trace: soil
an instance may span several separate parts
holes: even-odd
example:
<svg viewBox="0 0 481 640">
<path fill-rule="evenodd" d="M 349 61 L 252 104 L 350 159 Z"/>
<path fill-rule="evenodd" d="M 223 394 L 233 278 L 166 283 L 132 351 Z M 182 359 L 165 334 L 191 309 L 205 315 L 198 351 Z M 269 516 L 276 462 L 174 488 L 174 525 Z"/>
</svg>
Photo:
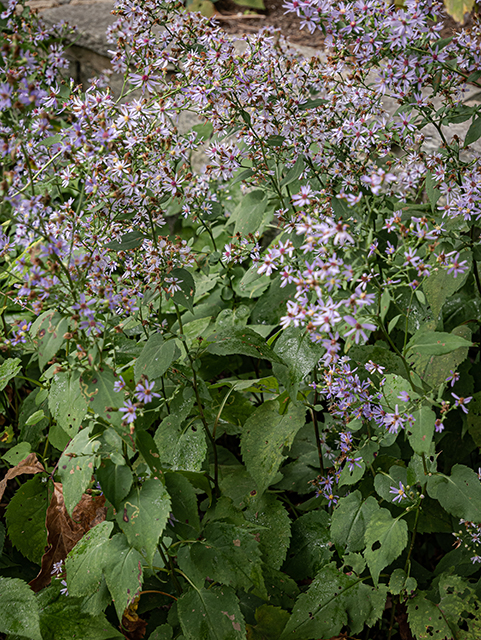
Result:
<svg viewBox="0 0 481 640">
<path fill-rule="evenodd" d="M 218 0 L 215 5 L 216 9 L 216 17 L 220 24 L 227 32 L 232 34 L 253 33 L 265 26 L 272 26 L 281 30 L 282 34 L 293 43 L 318 48 L 323 48 L 323 34 L 317 29 L 313 35 L 305 28 L 300 30 L 300 19 L 293 13 L 285 14 L 284 0 L 264 0 L 266 10 L 255 13 L 247 8 L 237 5 L 231 0 Z M 464 25 L 461 25 L 448 16 L 441 34 L 442 38 L 451 36 L 454 32 L 459 31 L 462 26 L 469 27 L 472 22 L 471 16 L 466 17 Z M 244 15 L 247 10 L 249 14 Z"/>
</svg>

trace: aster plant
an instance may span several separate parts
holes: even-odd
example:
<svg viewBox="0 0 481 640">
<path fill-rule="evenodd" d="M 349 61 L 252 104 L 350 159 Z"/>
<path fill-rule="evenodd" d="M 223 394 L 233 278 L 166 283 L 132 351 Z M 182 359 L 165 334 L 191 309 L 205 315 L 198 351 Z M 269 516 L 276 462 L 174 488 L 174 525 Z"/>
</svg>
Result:
<svg viewBox="0 0 481 640">
<path fill-rule="evenodd" d="M 480 25 L 442 39 L 443 6 L 430 0 L 406 1 L 401 9 L 377 0 L 286 0 L 285 9 L 301 17 L 304 29 L 324 32 L 326 50 L 308 59 L 271 29 L 237 40 L 178 2 L 120 0 L 109 33 L 113 72 L 124 78 L 117 93 L 106 75 L 81 88 L 70 79 L 64 46 L 73 29 L 66 25 L 48 28 L 20 2 L 12 0 L 2 13 L 0 100 L 1 197 L 0 222 L 2 461 L 0 544 L 0 632 L 10 638 L 144 638 L 312 640 L 342 635 L 376 639 L 479 638 L 481 382 L 479 367 L 481 167 Z M 462 138 L 450 127 L 467 122 Z M 188 114 L 198 120 L 189 130 L 183 124 Z"/>
</svg>

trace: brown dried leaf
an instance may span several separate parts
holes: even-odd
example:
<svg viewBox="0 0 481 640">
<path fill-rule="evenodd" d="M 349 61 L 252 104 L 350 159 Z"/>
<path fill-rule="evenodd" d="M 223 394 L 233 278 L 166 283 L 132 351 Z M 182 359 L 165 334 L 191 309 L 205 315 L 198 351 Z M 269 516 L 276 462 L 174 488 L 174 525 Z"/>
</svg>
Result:
<svg viewBox="0 0 481 640">
<path fill-rule="evenodd" d="M 147 623 L 138 616 L 137 611 L 139 598 L 137 597 L 134 602 L 129 605 L 125 610 L 122 617 L 122 625 L 119 627 L 123 635 L 129 640 L 141 640 L 144 638 L 146 631 Z"/>
<path fill-rule="evenodd" d="M 65 561 L 68 554 L 75 545 L 83 536 L 87 532 L 97 524 L 105 520 L 107 510 L 105 506 L 105 496 L 94 497 L 84 494 L 70 517 L 65 507 L 62 484 L 54 482 L 54 489 L 46 517 L 46 526 L 48 534 L 47 540 L 48 546 L 42 558 L 41 569 L 38 575 L 29 583 L 33 590 L 37 592 L 50 584 L 51 578 L 51 573 L 54 563 Z"/>
<path fill-rule="evenodd" d="M 45 469 L 42 464 L 38 461 L 35 453 L 30 453 L 27 457 L 14 467 L 8 470 L 5 476 L 0 483 L 0 500 L 2 499 L 8 480 L 12 479 L 23 474 L 35 474 L 45 472 Z"/>
</svg>

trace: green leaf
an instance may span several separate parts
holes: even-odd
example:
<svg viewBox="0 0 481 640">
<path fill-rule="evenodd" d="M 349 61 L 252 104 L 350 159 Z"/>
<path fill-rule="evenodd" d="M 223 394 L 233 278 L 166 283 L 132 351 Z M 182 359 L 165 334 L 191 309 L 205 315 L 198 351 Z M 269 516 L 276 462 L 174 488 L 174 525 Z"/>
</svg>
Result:
<svg viewBox="0 0 481 640">
<path fill-rule="evenodd" d="M 86 397 L 83 395 L 80 386 L 80 376 L 78 371 L 71 371 L 69 372 L 60 372 L 54 376 L 49 393 L 48 402 L 49 410 L 61 428 L 72 438 L 78 433 L 82 422 L 87 414 L 88 404 Z"/>
<path fill-rule="evenodd" d="M 3 551 L 6 533 L 4 525 L 0 522 L 0 556 L 2 555 Z"/>
<path fill-rule="evenodd" d="M 391 297 L 388 288 L 385 288 L 381 296 L 380 301 L 380 316 L 383 321 L 389 309 L 391 301 Z"/>
<path fill-rule="evenodd" d="M 67 511 L 71 515 L 73 510 L 80 500 L 85 490 L 91 481 L 96 464 L 97 457 L 96 452 L 100 445 L 97 439 L 90 437 L 90 428 L 85 428 L 78 433 L 65 450 L 59 461 L 58 470 L 62 481 L 65 504 Z"/>
<path fill-rule="evenodd" d="M 123 612 L 130 603 L 134 601 L 137 596 L 141 591 L 143 579 L 143 571 L 142 567 L 143 559 L 142 555 L 135 549 L 130 546 L 125 536 L 119 533 L 109 540 L 105 549 L 104 564 L 104 573 L 108 588 L 112 596 L 119 620 L 121 620 Z"/>
<path fill-rule="evenodd" d="M 281 187 L 287 186 L 299 178 L 303 170 L 305 165 L 305 161 L 303 156 L 299 155 L 295 163 L 289 170 L 286 175 L 282 180 L 280 184 Z"/>
<path fill-rule="evenodd" d="M 114 392 L 114 385 L 118 378 L 111 369 L 104 366 L 101 370 L 84 373 L 80 378 L 80 382 L 82 393 L 88 404 L 88 409 L 98 414 L 110 423 L 115 424 L 119 426 L 122 420 L 122 415 L 114 410 L 123 406 L 124 402 L 124 392 Z"/>
<path fill-rule="evenodd" d="M 28 426 L 33 426 L 37 424 L 46 417 L 44 413 L 43 409 L 40 409 L 35 412 L 31 415 L 30 416 L 25 423 Z"/>
<path fill-rule="evenodd" d="M 33 592 L 28 585 L 23 580 L 0 577 L 0 632 L 15 634 L 34 640 L 43 640 L 39 624 L 39 615 L 38 606 Z"/>
<path fill-rule="evenodd" d="M 31 561 L 40 564 L 47 544 L 47 532 L 45 524 L 47 508 L 49 503 L 48 486 L 39 474 L 23 484 L 17 489 L 6 510 L 6 521 L 10 539 L 18 550 Z"/>
<path fill-rule="evenodd" d="M 266 359 L 272 362 L 283 364 L 282 360 L 271 348 L 267 346 L 265 339 L 251 329 L 247 327 L 241 329 L 233 329 L 229 331 L 220 331 L 208 337 L 208 341 L 212 343 L 208 347 L 208 352 L 223 356 L 240 354 L 250 356 L 257 359 L 260 358 Z"/>
<path fill-rule="evenodd" d="M 149 637 L 149 640 L 171 640 L 173 635 L 173 627 L 169 624 L 163 624 L 156 628 Z"/>
<path fill-rule="evenodd" d="M 427 489 L 429 495 L 433 498 L 438 500 L 443 508 L 453 516 L 474 522 L 481 522 L 481 484 L 476 473 L 471 469 L 463 465 L 457 464 L 451 469 L 451 476 L 447 476 L 442 474 L 435 474 L 428 478 Z"/>
<path fill-rule="evenodd" d="M 354 574 L 347 575 L 337 568 L 335 563 L 330 563 L 319 572 L 310 586 L 308 591 L 298 597 L 291 616 L 279 640 L 311 640 L 315 638 L 328 638 L 338 635 L 343 627 L 348 624 L 350 633 L 357 634 L 361 632 L 365 625 L 372 626 L 381 616 L 384 611 L 387 589 L 383 584 L 378 589 L 367 585 Z"/>
<path fill-rule="evenodd" d="M 31 445 L 27 442 L 21 442 L 7 451 L 5 454 L 1 456 L 9 465 L 14 466 L 18 464 L 28 456 L 31 451 Z"/>
<path fill-rule="evenodd" d="M 209 0 L 194 0 L 185 6 L 189 11 L 198 12 L 202 15 L 208 18 L 212 17 L 215 13 L 215 8 L 213 3 Z"/>
<path fill-rule="evenodd" d="M 275 607 L 271 605 L 264 604 L 257 608 L 255 613 L 255 617 L 257 624 L 254 626 L 248 624 L 248 636 L 249 640 L 278 640 L 284 629 L 290 616 L 289 612 L 279 607 Z"/>
<path fill-rule="evenodd" d="M 140 355 L 136 360 L 134 369 L 135 373 L 135 382 L 139 381 L 142 375 L 146 376 L 149 380 L 153 380 L 164 375 L 174 360 L 180 356 L 180 351 L 176 345 L 174 340 L 165 341 L 161 334 L 153 334 L 146 343 Z"/>
<path fill-rule="evenodd" d="M 242 197 L 240 202 L 232 214 L 229 220 L 230 224 L 235 223 L 234 234 L 240 233 L 243 238 L 250 233 L 255 233 L 261 225 L 268 201 L 267 195 L 263 190 L 255 189 Z"/>
<path fill-rule="evenodd" d="M 153 475 L 159 477 L 163 477 L 163 470 L 160 461 L 160 455 L 156 445 L 150 433 L 144 430 L 138 430 L 135 434 L 135 441 L 137 446 L 145 461 L 148 465 Z"/>
<path fill-rule="evenodd" d="M 105 521 L 98 524 L 88 531 L 74 547 L 70 552 L 65 562 L 69 595 L 77 597 L 91 595 L 99 589 L 103 574 L 103 570 L 105 563 L 105 557 L 108 541 L 114 525 L 110 522 Z"/>
<path fill-rule="evenodd" d="M 241 438 L 241 446 L 242 456 L 248 472 L 256 482 L 259 494 L 263 493 L 276 477 L 279 466 L 285 458 L 283 451 L 284 447 L 290 448 L 296 434 L 305 423 L 305 407 L 300 404 L 290 403 L 287 412 L 283 415 L 279 415 L 279 405 L 277 400 L 265 402 L 249 417 L 245 424 Z"/>
<path fill-rule="evenodd" d="M 132 547 L 145 554 L 148 563 L 151 564 L 157 545 L 160 536 L 165 527 L 171 508 L 170 497 L 161 481 L 152 477 L 139 487 L 135 487 L 126 498 L 122 500 L 116 519 L 118 524 L 126 536 Z"/>
<path fill-rule="evenodd" d="M 377 586 L 380 572 L 400 555 L 406 546 L 408 541 L 407 530 L 407 525 L 405 521 L 400 519 L 394 519 L 391 514 L 387 509 L 379 509 L 370 519 L 365 532 L 365 540 L 366 548 L 364 552 L 364 556 L 369 567 L 375 585 Z M 378 549 L 373 547 L 379 545 Z"/>
<path fill-rule="evenodd" d="M 436 188 L 435 184 L 431 171 L 427 170 L 426 173 L 425 185 L 429 203 L 430 203 L 433 214 L 436 210 L 436 205 L 442 193 Z"/>
<path fill-rule="evenodd" d="M 450 353 L 462 347 L 472 347 L 472 342 L 453 334 L 442 332 L 428 331 L 419 334 L 411 340 L 408 348 L 408 352 L 412 352 L 430 355 L 441 355 Z"/>
<path fill-rule="evenodd" d="M 175 292 L 173 296 L 174 302 L 188 309 L 194 314 L 194 309 L 193 305 L 195 294 L 195 283 L 193 277 L 190 272 L 182 268 L 175 268 L 169 273 L 169 277 L 177 278 L 180 289 Z"/>
<path fill-rule="evenodd" d="M 292 537 L 287 559 L 282 569 L 296 580 L 302 580 L 309 577 L 313 578 L 324 565 L 328 564 L 332 553 L 332 544 L 329 529 L 329 518 L 326 512 L 318 510 L 310 512 L 299 517 L 292 525 Z"/>
<path fill-rule="evenodd" d="M 43 590 L 37 595 L 40 612 L 40 627 L 43 640 L 70 640 L 74 639 L 91 640 L 108 640 L 120 638 L 125 638 L 122 634 L 111 626 L 103 613 L 93 616 L 82 609 L 82 601 L 75 598 L 63 596 L 60 592 L 60 581 L 59 583 Z"/>
<path fill-rule="evenodd" d="M 248 522 L 261 527 L 258 534 L 259 546 L 265 563 L 275 569 L 279 569 L 282 565 L 286 557 L 291 535 L 291 521 L 287 511 L 281 502 L 274 495 L 268 494 L 264 494 L 260 499 L 251 504 L 244 512 L 244 516 Z"/>
<path fill-rule="evenodd" d="M 172 501 L 172 511 L 174 518 L 174 531 L 179 534 L 182 538 L 188 539 L 197 538 L 201 528 L 198 510 L 198 506 L 197 497 L 193 487 L 187 478 L 180 473 L 166 472 L 165 477 L 166 487 Z"/>
<path fill-rule="evenodd" d="M 332 515 L 331 533 L 332 539 L 338 549 L 345 549 L 346 552 L 356 552 L 361 551 L 365 548 L 364 537 L 366 528 L 371 518 L 379 508 L 377 501 L 371 496 L 364 501 L 360 492 L 356 490 L 349 495 L 340 499 Z"/>
<path fill-rule="evenodd" d="M 102 490 L 106 497 L 117 510 L 121 500 L 127 496 L 131 489 L 133 480 L 132 472 L 128 466 L 124 465 L 115 464 L 110 460 L 103 460 L 101 466 L 96 469 L 96 477 L 100 485 Z"/>
<path fill-rule="evenodd" d="M 465 137 L 464 143 L 464 147 L 468 146 L 477 140 L 481 137 L 481 117 L 478 117 L 473 120 L 469 128 Z"/>
<path fill-rule="evenodd" d="M 190 561 L 204 579 L 208 577 L 223 584 L 248 591 L 254 586 L 262 592 L 265 591 L 261 565 L 261 553 L 259 545 L 252 532 L 232 524 L 217 521 L 207 525 L 204 532 L 205 541 L 196 543 L 190 546 Z"/>
<path fill-rule="evenodd" d="M 121 237 L 120 241 L 114 240 L 106 244 L 106 248 L 110 249 L 116 252 L 120 251 L 124 251 L 139 248 L 142 244 L 145 237 L 143 233 L 139 230 L 135 230 L 125 234 Z"/>
<path fill-rule="evenodd" d="M 207 452 L 207 445 L 204 432 L 199 424 L 194 424 L 185 430 L 181 429 L 178 419 L 172 414 L 164 419 L 154 435 L 154 441 L 159 452 L 161 465 L 169 465 L 172 470 L 179 470 L 197 472 L 201 471 L 203 462 Z"/>
<path fill-rule="evenodd" d="M 433 356 L 418 354 L 410 358 L 412 364 L 424 382 L 430 385 L 432 389 L 437 389 L 446 379 L 449 375 L 451 371 L 455 371 L 458 367 L 468 356 L 469 347 L 462 347 L 455 350 L 450 353 L 438 356 Z M 452 334 L 470 341 L 471 337 L 471 329 L 464 324 L 453 329 Z"/>
<path fill-rule="evenodd" d="M 183 632 L 187 640 L 245 640 L 245 625 L 236 595 L 229 587 L 214 587 L 209 589 L 189 590 L 180 597 L 177 604 L 178 615 Z"/>
<path fill-rule="evenodd" d="M 291 398 L 296 399 L 297 397 L 298 384 L 310 373 L 317 364 L 322 356 L 324 349 L 318 344 L 314 343 L 306 333 L 301 328 L 289 327 L 283 331 L 275 344 L 274 350 L 288 366 L 288 369 L 282 365 L 274 364 L 273 370 L 275 375 L 279 380 L 290 392 Z"/>
<path fill-rule="evenodd" d="M 423 406 L 412 414 L 415 419 L 415 423 L 407 426 L 408 436 L 411 446 L 415 452 L 420 455 L 430 453 L 436 418 L 436 414 L 427 406 Z"/>
<path fill-rule="evenodd" d="M 9 358 L 3 362 L 0 366 L 0 392 L 4 389 L 10 381 L 12 379 L 21 372 L 22 367 L 20 358 Z"/>
<path fill-rule="evenodd" d="M 236 5 L 242 6 L 246 6 L 251 8 L 260 10 L 264 11 L 266 8 L 263 0 L 233 0 Z"/>
<path fill-rule="evenodd" d="M 38 350 L 39 362 L 40 371 L 44 368 L 46 363 L 52 359 L 60 348 L 64 341 L 64 334 L 68 331 L 69 325 L 69 318 L 64 317 L 56 311 L 51 310 L 46 312 L 39 316 L 32 326 L 30 330 L 31 335 L 34 336 L 33 341 Z"/>
<path fill-rule="evenodd" d="M 449 298 L 465 284 L 469 274 L 469 268 L 464 274 L 460 274 L 455 278 L 452 273 L 448 273 L 446 269 L 438 268 L 433 271 L 429 277 L 424 280 L 422 287 L 435 319 L 438 321 L 444 304 Z M 471 253 L 464 253 L 462 258 L 471 260 Z"/>
<path fill-rule="evenodd" d="M 48 426 L 49 420 L 49 412 L 46 398 L 37 405 L 36 400 L 39 398 L 40 388 L 37 387 L 25 398 L 21 406 L 18 424 L 20 431 L 19 440 L 30 443 L 32 450 L 36 449 L 40 443 L 43 434 L 43 430 Z M 27 420 L 39 410 L 45 413 L 46 417 L 34 425 L 31 424 L 27 425 Z"/>
</svg>

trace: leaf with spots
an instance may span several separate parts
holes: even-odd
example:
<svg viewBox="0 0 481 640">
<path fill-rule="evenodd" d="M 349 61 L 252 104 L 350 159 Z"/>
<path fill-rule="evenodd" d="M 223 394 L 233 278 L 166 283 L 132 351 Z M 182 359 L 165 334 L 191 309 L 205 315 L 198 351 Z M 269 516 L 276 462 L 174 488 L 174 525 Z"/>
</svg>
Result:
<svg viewBox="0 0 481 640">
<path fill-rule="evenodd" d="M 36 476 L 26 482 L 18 489 L 8 505 L 6 511 L 6 519 L 9 536 L 16 548 L 31 561 L 40 564 L 47 541 L 47 532 L 45 524 L 48 501 L 48 489 L 47 485 L 40 476 Z"/>
<path fill-rule="evenodd" d="M 187 640 L 240 640 L 245 640 L 245 623 L 240 609 L 238 600 L 233 590 L 225 587 L 214 587 L 209 589 L 189 590 L 178 599 L 177 608 L 180 623 L 184 634 Z"/>
<path fill-rule="evenodd" d="M 69 318 L 63 316 L 55 310 L 49 310 L 38 317 L 31 327 L 30 333 L 33 337 L 33 342 L 38 351 L 39 366 L 42 371 L 45 366 L 56 354 L 64 342 L 64 334 L 68 331 L 69 325 Z"/>
<path fill-rule="evenodd" d="M 0 366 L 0 391 L 4 390 L 8 383 L 21 371 L 22 367 L 20 358 L 9 358 L 3 362 Z"/>
<path fill-rule="evenodd" d="M 242 455 L 247 471 L 256 482 L 259 494 L 263 493 L 276 477 L 280 464 L 287 457 L 283 454 L 284 448 L 290 448 L 296 434 L 305 424 L 305 408 L 302 404 L 290 403 L 286 412 L 282 416 L 279 412 L 279 403 L 275 400 L 265 402 L 249 417 L 244 426 L 241 438 L 241 447 Z"/>
<path fill-rule="evenodd" d="M 135 549 L 131 547 L 125 535 L 120 533 L 109 540 L 105 548 L 105 554 L 103 570 L 108 588 L 112 596 L 117 614 L 120 621 L 125 610 L 130 603 L 133 602 L 141 590 L 143 581 L 143 570 L 142 566 L 144 562 L 142 555 Z"/>
<path fill-rule="evenodd" d="M 300 595 L 295 603 L 291 616 L 279 640 L 311 640 L 315 638 L 329 638 L 333 636 L 337 636 L 345 625 L 349 625 L 350 634 L 355 635 L 361 632 L 365 625 L 371 627 L 381 616 L 384 610 L 387 593 L 387 588 L 384 584 L 377 588 L 364 584 L 363 580 L 354 574 L 348 575 L 338 568 L 335 563 L 330 563 L 319 572 L 310 586 L 307 592 Z"/>
<path fill-rule="evenodd" d="M 116 518 L 118 524 L 132 547 L 145 555 L 147 562 L 151 564 L 157 545 L 160 536 L 165 527 L 171 508 L 171 502 L 170 497 L 165 487 L 159 479 L 151 478 L 139 486 L 134 487 L 127 497 L 122 500 Z"/>
<path fill-rule="evenodd" d="M 58 372 L 53 378 L 49 393 L 48 402 L 49 410 L 61 428 L 72 438 L 77 434 L 87 413 L 88 405 L 86 397 L 82 394 L 80 386 L 80 376 L 78 371 Z"/>
<path fill-rule="evenodd" d="M 60 459 L 58 469 L 62 481 L 65 504 L 68 514 L 72 513 L 92 479 L 97 459 L 96 451 L 100 445 L 97 439 L 90 437 L 90 429 L 86 428 L 78 433 L 65 450 Z"/>
<path fill-rule="evenodd" d="M 70 552 L 65 563 L 68 589 L 70 595 L 75 597 L 86 596 L 93 594 L 99 589 L 102 578 L 103 569 L 105 564 L 106 552 L 110 534 L 114 526 L 112 522 L 103 521 L 86 533 Z"/>
<path fill-rule="evenodd" d="M 481 604 L 475 592 L 467 582 L 459 576 L 442 573 L 438 583 L 439 597 L 435 597 L 436 603 L 427 598 L 425 592 L 420 592 L 407 602 L 408 619 L 410 628 L 417 640 L 443 640 L 447 638 L 456 638 L 456 640 L 476 640 L 480 637 L 481 627 Z"/>
<path fill-rule="evenodd" d="M 82 393 L 88 404 L 88 409 L 98 414 L 110 423 L 120 426 L 122 419 L 122 414 L 115 410 L 122 407 L 124 403 L 124 396 L 123 392 L 114 392 L 114 384 L 118 380 L 111 368 L 105 367 L 100 370 L 83 374 L 80 379 L 80 384 Z"/>
<path fill-rule="evenodd" d="M 258 531 L 259 545 L 264 562 L 275 569 L 279 569 L 283 563 L 286 557 L 291 535 L 291 521 L 288 513 L 281 501 L 271 494 L 264 494 L 257 502 L 251 503 L 244 513 L 246 520 L 262 528 Z"/>
<path fill-rule="evenodd" d="M 372 515 L 366 528 L 365 537 L 366 548 L 364 552 L 364 556 L 369 567 L 375 585 L 377 586 L 380 572 L 394 561 L 402 552 L 406 546 L 408 541 L 408 530 L 407 523 L 403 520 L 399 518 L 393 518 L 390 512 L 386 509 L 381 509 Z"/>
<path fill-rule="evenodd" d="M 474 522 L 481 522 L 481 485 L 476 472 L 465 466 L 460 464 L 453 466 L 450 477 L 440 473 L 433 475 L 428 478 L 427 489 L 429 495 L 438 501 L 445 510 L 453 516 Z"/>
<path fill-rule="evenodd" d="M 229 586 L 248 590 L 255 586 L 263 594 L 265 590 L 261 562 L 261 553 L 255 533 L 232 524 L 217 521 L 207 525 L 204 532 L 204 541 L 194 543 L 188 550 L 190 557 L 185 561 L 194 566 L 197 574 L 204 579 L 208 577 Z"/>
</svg>

